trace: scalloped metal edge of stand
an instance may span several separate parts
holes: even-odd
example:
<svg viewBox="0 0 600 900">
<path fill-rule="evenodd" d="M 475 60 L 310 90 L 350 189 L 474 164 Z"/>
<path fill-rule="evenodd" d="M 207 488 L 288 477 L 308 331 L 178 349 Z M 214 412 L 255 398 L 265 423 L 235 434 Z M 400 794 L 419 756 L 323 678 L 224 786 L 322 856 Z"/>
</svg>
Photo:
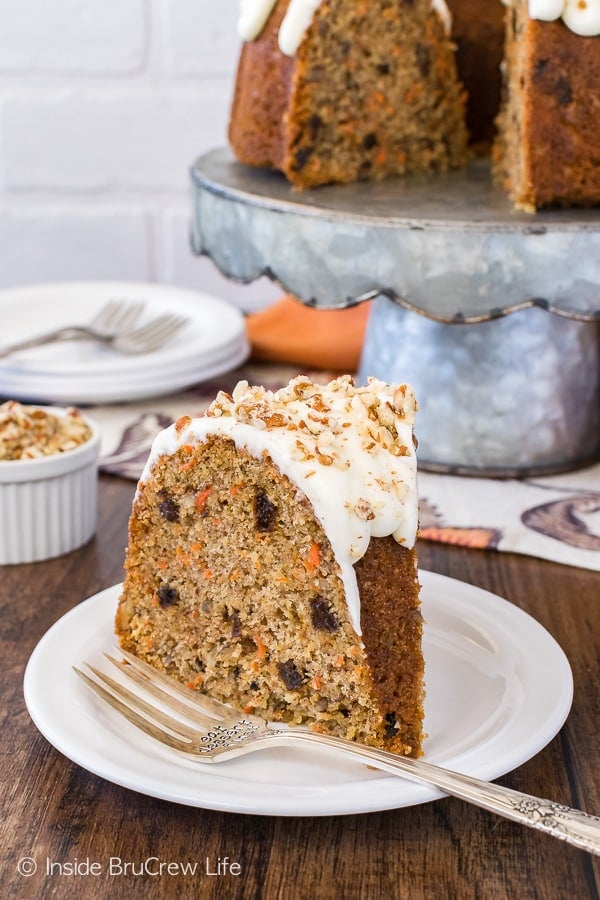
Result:
<svg viewBox="0 0 600 900">
<path fill-rule="evenodd" d="M 307 305 L 319 308 L 343 308 L 383 294 L 404 307 L 443 323 L 479 323 L 533 306 L 579 321 L 600 320 L 600 209 L 545 210 L 534 215 L 514 211 L 502 191 L 492 185 L 488 164 L 478 161 L 465 170 L 444 174 L 294 191 L 280 174 L 238 164 L 226 147 L 202 155 L 191 170 L 193 188 L 192 249 L 197 255 L 208 255 L 227 278 L 247 283 L 265 275 Z"/>
</svg>

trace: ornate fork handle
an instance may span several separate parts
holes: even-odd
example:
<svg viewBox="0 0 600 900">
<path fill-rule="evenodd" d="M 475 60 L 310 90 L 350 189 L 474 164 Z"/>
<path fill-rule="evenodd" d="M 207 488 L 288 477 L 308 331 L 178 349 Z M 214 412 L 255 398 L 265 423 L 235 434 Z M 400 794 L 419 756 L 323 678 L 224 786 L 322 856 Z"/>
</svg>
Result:
<svg viewBox="0 0 600 900">
<path fill-rule="evenodd" d="M 542 799 L 419 760 L 415 760 L 341 738 L 297 728 L 279 727 L 256 716 L 241 716 L 229 707 L 206 696 L 201 697 L 126 651 L 120 650 L 128 665 L 106 653 L 106 658 L 126 677 L 142 687 L 148 695 L 159 702 L 161 709 L 89 663 L 85 664 L 95 678 L 74 667 L 75 671 L 94 692 L 135 726 L 163 744 L 202 764 L 217 763 L 270 747 L 293 747 L 301 743 L 340 751 L 355 760 L 391 774 L 436 787 L 441 791 L 518 823 L 543 832 L 596 855 L 600 855 L 600 818 L 550 800 Z"/>
<path fill-rule="evenodd" d="M 424 761 L 401 757 L 391 753 L 326 735 L 291 729 L 286 731 L 273 731 L 256 739 L 256 744 L 287 746 L 297 745 L 299 740 L 335 749 L 340 749 L 360 762 L 373 765 L 378 769 L 396 775 L 403 774 L 411 780 L 428 784 L 436 787 L 446 794 L 451 795 L 521 824 L 541 831 L 589 852 L 600 855 L 600 818 L 547 799 L 543 799 L 433 765 Z"/>
<path fill-rule="evenodd" d="M 64 340 L 83 339 L 88 338 L 105 343 L 109 343 L 114 339 L 114 335 L 109 334 L 105 334 L 87 326 L 71 326 L 56 329 L 26 340 L 11 345 L 6 347 L 0 347 L 0 358 L 3 358 L 15 352 Z"/>
</svg>

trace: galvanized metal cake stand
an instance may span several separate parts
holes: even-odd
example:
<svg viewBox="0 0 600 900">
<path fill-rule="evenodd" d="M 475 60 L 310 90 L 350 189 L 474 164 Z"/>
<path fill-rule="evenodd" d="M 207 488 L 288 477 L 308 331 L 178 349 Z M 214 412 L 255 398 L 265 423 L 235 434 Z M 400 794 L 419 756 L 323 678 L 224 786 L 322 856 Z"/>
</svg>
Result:
<svg viewBox="0 0 600 900">
<path fill-rule="evenodd" d="M 494 188 L 485 162 L 447 175 L 294 191 L 278 173 L 251 169 L 236 162 L 228 149 L 220 148 L 200 158 L 192 169 L 193 205 L 192 247 L 195 253 L 208 255 L 225 275 L 245 283 L 266 275 L 309 307 L 339 309 L 374 298 L 359 373 L 362 382 L 371 374 L 387 381 L 409 381 L 415 387 L 420 409 L 418 420 L 419 463 L 426 470 L 515 478 L 573 468 L 600 458 L 600 210 L 556 210 L 531 215 L 514 212 L 503 193 Z"/>
</svg>

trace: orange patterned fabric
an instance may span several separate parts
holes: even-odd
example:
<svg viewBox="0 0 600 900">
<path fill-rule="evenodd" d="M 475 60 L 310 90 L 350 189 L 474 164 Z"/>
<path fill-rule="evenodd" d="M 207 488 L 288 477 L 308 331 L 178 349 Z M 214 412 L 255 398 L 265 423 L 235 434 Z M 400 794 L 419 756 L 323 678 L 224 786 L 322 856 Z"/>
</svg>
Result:
<svg viewBox="0 0 600 900">
<path fill-rule="evenodd" d="M 419 530 L 419 535 L 421 539 L 434 541 L 479 549 L 495 549 L 502 535 L 498 530 L 492 528 L 472 527 L 430 526 Z"/>
</svg>

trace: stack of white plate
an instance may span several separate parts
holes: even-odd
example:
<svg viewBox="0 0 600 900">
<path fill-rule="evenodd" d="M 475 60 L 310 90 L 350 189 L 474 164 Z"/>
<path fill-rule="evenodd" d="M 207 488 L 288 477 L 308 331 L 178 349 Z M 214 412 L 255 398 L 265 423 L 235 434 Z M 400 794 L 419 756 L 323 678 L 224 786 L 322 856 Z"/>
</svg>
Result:
<svg viewBox="0 0 600 900">
<path fill-rule="evenodd" d="M 88 340 L 67 341 L 19 352 L 0 360 L 0 398 L 49 403 L 92 404 L 131 401 L 172 393 L 236 368 L 250 355 L 243 318 L 239 310 L 224 301 L 202 293 L 161 285 L 126 282 L 70 282 L 61 284 L 31 286 L 0 291 L 0 347 L 67 325 L 88 323 L 103 305 L 114 298 L 144 302 L 144 309 L 137 326 L 163 313 L 178 313 L 188 318 L 188 324 L 161 348 L 148 354 L 128 356 Z"/>
</svg>

